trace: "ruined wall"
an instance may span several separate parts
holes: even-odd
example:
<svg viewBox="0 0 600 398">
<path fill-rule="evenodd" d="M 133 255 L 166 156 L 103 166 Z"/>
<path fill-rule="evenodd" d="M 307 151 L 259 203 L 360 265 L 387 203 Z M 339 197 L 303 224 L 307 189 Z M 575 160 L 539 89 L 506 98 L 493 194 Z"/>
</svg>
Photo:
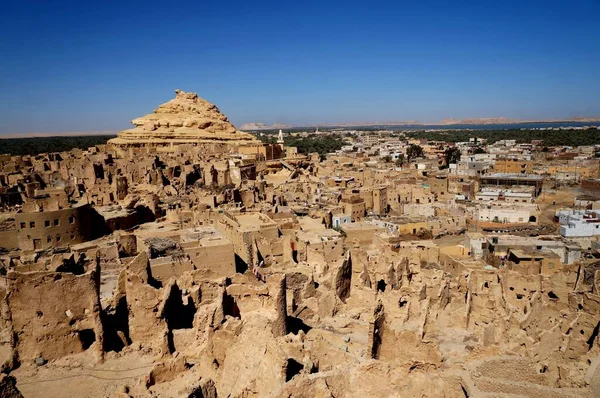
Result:
<svg viewBox="0 0 600 398">
<path fill-rule="evenodd" d="M 235 259 L 233 243 L 225 241 L 219 244 L 203 246 L 189 246 L 184 243 L 181 246 L 196 268 L 210 271 L 216 277 L 232 276 L 235 272 Z"/>
<path fill-rule="evenodd" d="M 9 287 L 7 299 L 16 338 L 16 348 L 21 361 L 31 361 L 40 356 L 47 360 L 56 359 L 92 348 L 101 354 L 103 333 L 100 317 L 99 290 L 99 273 L 94 270 L 81 275 L 43 271 L 24 274 L 13 272 L 8 274 Z"/>
<path fill-rule="evenodd" d="M 130 340 L 163 354 L 168 352 L 168 332 L 167 325 L 158 312 L 158 308 L 164 301 L 164 292 L 158 287 L 151 284 L 153 280 L 150 270 L 149 260 L 145 252 L 140 252 L 126 267 L 122 272 L 119 278 L 119 288 L 127 303 L 128 331 Z"/>
<path fill-rule="evenodd" d="M 178 278 L 186 272 L 194 271 L 195 267 L 190 260 L 183 258 L 174 258 L 171 256 L 166 257 L 161 257 L 156 259 L 150 260 L 150 265 L 152 277 L 165 284 L 170 278 Z"/>
<path fill-rule="evenodd" d="M 19 248 L 19 242 L 17 232 L 16 230 L 11 230 L 7 231 L 0 231 L 0 247 L 10 250 Z"/>
<path fill-rule="evenodd" d="M 17 360 L 15 348 L 15 342 L 16 344 L 12 323 L 12 319 L 7 300 L 6 301 L 7 292 L 5 288 L 0 288 L 0 371 L 5 372 L 9 371 L 17 365 Z"/>
</svg>

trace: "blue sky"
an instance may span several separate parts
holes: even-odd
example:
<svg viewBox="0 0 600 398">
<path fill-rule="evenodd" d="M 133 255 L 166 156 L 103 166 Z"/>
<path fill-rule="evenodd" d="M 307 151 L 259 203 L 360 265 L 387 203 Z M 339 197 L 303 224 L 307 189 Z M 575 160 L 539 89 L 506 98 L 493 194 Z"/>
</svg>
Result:
<svg viewBox="0 0 600 398">
<path fill-rule="evenodd" d="M 430 122 L 452 117 L 460 118 L 500 116 L 525 119 L 600 115 L 600 1 L 422 1 L 418 2 L 340 1 L 265 2 L 257 1 L 59 1 L 29 1 L 4 3 L 0 21 L 0 133 L 107 131 L 129 128 L 129 120 L 149 112 L 172 97 L 176 88 L 194 92 L 214 103 L 238 126 L 246 122 L 305 124 L 332 122 L 412 120 Z"/>
</svg>

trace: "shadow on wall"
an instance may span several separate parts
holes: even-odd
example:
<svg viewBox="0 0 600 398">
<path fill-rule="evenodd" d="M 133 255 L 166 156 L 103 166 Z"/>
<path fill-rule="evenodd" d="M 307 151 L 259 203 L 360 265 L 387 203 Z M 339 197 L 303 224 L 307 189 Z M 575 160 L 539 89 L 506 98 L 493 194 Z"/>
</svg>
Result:
<svg viewBox="0 0 600 398">
<path fill-rule="evenodd" d="M 129 335 L 129 325 L 128 321 L 129 315 L 129 310 L 125 296 L 122 296 L 118 302 L 117 306 L 114 308 L 109 308 L 102 312 L 104 331 L 104 351 L 114 351 L 119 352 L 126 346 L 132 344 Z"/>
<path fill-rule="evenodd" d="M 237 254 L 235 254 L 235 263 L 236 273 L 240 273 L 241 274 L 245 273 L 248 269 L 248 266 L 246 262 Z"/>
<path fill-rule="evenodd" d="M 112 232 L 105 220 L 96 210 L 91 207 L 89 207 L 82 216 L 81 224 L 82 226 L 82 233 L 83 237 L 87 240 L 93 240 L 108 234 L 112 233 Z"/>
</svg>

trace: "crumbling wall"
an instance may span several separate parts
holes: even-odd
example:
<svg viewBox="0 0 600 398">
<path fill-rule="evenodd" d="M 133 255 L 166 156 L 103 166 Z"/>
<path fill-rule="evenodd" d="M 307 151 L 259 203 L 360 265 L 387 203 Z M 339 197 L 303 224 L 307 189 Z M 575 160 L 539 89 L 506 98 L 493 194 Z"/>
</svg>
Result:
<svg viewBox="0 0 600 398">
<path fill-rule="evenodd" d="M 103 333 L 100 317 L 99 282 L 99 270 L 93 270 L 81 275 L 55 272 L 36 272 L 24 274 L 13 272 L 8 274 L 9 286 L 7 299 L 16 338 L 16 348 L 21 361 L 32 361 L 39 357 L 49 360 L 56 359 L 92 348 L 101 358 Z"/>
<path fill-rule="evenodd" d="M 346 256 L 341 265 L 338 269 L 334 271 L 334 275 L 333 286 L 337 296 L 344 302 L 350 295 L 351 286 L 352 282 L 352 263 L 351 252 L 349 251 Z"/>
<path fill-rule="evenodd" d="M 382 303 L 378 302 L 373 314 L 373 317 L 369 325 L 369 345 L 368 343 L 371 358 L 375 359 L 379 359 L 380 350 L 383 338 L 383 329 L 385 320 L 385 316 L 384 307 Z"/>
<path fill-rule="evenodd" d="M 0 288 L 0 368 L 2 372 L 8 372 L 17 366 L 18 359 L 16 355 L 15 344 L 16 346 L 15 336 L 13 331 L 12 318 L 7 300 L 7 292 L 5 288 Z"/>
<path fill-rule="evenodd" d="M 158 311 L 159 307 L 164 300 L 162 290 L 156 286 L 151 274 L 148 258 L 145 252 L 141 252 L 138 256 L 127 265 L 124 274 L 124 285 L 128 311 L 128 317 L 129 337 L 133 343 L 138 343 L 145 347 L 155 350 L 159 353 L 165 354 L 169 352 L 167 324 Z"/>
</svg>

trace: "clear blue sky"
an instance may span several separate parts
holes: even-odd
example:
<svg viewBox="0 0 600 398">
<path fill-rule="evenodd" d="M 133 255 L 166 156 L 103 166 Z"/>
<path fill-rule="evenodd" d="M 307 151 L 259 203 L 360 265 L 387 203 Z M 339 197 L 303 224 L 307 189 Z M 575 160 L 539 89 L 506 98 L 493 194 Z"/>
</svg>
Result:
<svg viewBox="0 0 600 398">
<path fill-rule="evenodd" d="M 0 18 L 0 133 L 104 131 L 128 128 L 130 119 L 151 112 L 157 105 L 171 98 L 175 88 L 194 92 L 216 104 L 237 125 L 247 122 L 306 124 L 333 122 L 407 120 L 436 121 L 446 118 L 502 116 L 522 119 L 600 115 L 600 1 L 394 1 L 277 1 L 111 1 L 31 1 L 4 2 Z"/>
</svg>

